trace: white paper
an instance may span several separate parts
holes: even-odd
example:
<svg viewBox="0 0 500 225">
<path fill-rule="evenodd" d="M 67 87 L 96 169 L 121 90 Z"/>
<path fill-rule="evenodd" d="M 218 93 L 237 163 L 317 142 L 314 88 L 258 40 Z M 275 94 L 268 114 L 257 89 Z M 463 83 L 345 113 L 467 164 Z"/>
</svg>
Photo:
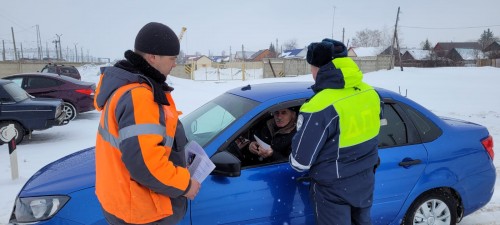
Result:
<svg viewBox="0 0 500 225">
<path fill-rule="evenodd" d="M 271 146 L 263 141 L 255 135 L 254 136 L 254 137 L 257 142 L 259 146 L 259 150 L 270 151 L 271 151 Z"/>
<path fill-rule="evenodd" d="M 211 172 L 215 169 L 215 165 L 213 163 L 209 158 L 202 147 L 195 141 L 190 141 L 185 147 L 187 166 L 192 178 L 196 180 L 201 184 Z"/>
</svg>

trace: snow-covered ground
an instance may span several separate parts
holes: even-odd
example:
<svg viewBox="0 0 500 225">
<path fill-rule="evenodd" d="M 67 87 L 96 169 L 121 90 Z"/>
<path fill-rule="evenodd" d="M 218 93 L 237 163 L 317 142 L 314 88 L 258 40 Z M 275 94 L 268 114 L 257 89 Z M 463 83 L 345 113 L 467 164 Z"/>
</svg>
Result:
<svg viewBox="0 0 500 225">
<path fill-rule="evenodd" d="M 399 68 L 389 71 L 384 70 L 365 74 L 365 81 L 373 85 L 395 91 L 400 92 L 431 110 L 438 115 L 458 118 L 478 123 L 487 126 L 495 141 L 500 141 L 500 85 L 500 68 L 483 67 L 479 68 L 455 68 L 407 68 L 402 72 Z M 9 219 L 15 197 L 27 179 L 43 166 L 55 160 L 71 153 L 94 145 L 100 112 L 92 111 L 80 115 L 67 125 L 42 131 L 35 131 L 30 139 L 26 138 L 22 144 L 17 147 L 20 178 L 16 180 L 11 180 L 11 171 L 7 145 L 0 146 L 0 224 L 7 224 Z M 255 70 L 250 72 L 245 81 L 237 80 L 238 75 L 232 75 L 220 81 L 214 81 L 219 74 L 215 72 L 197 71 L 194 77 L 199 81 L 194 81 L 170 77 L 167 82 L 175 88 L 173 94 L 177 107 L 186 114 L 211 99 L 229 89 L 249 84 L 294 81 L 312 81 L 311 75 L 282 78 L 262 79 L 262 70 Z M 487 206 L 464 219 L 460 224 L 473 225 L 500 224 L 497 220 L 500 216 L 500 187 L 496 185 L 494 196 Z M 84 66 L 79 68 L 83 80 L 98 82 L 98 66 Z M 494 164 L 498 166 L 500 157 L 496 156 Z"/>
</svg>

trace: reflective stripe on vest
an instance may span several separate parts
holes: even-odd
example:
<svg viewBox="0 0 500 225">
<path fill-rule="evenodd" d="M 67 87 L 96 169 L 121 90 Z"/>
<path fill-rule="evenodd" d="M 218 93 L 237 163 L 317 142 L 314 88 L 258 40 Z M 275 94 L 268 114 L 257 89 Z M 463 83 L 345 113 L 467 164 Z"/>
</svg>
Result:
<svg viewBox="0 0 500 225">
<path fill-rule="evenodd" d="M 116 138 L 107 131 L 107 130 L 100 126 L 98 127 L 98 131 L 104 140 L 110 143 L 114 148 L 119 148 L 119 144 L 124 140 L 128 138 L 146 134 L 155 134 L 163 136 L 165 142 L 164 146 L 172 147 L 174 140 L 172 137 L 165 135 L 165 127 L 155 124 L 142 124 L 138 125 L 132 125 L 119 130 L 119 138 Z"/>
<path fill-rule="evenodd" d="M 104 141 L 108 142 L 112 146 L 119 149 L 119 144 L 124 140 L 128 138 L 135 137 L 141 135 L 154 134 L 163 136 L 164 146 L 172 148 L 174 140 L 174 138 L 167 135 L 165 131 L 166 131 L 166 127 L 158 124 L 137 124 L 128 126 L 119 130 L 118 138 L 112 135 L 109 131 L 108 118 L 109 108 L 109 104 L 106 104 L 104 111 L 103 127 L 99 125 L 98 131 Z M 129 89 L 123 92 L 121 96 L 117 97 L 120 98 L 124 94 L 136 88 L 142 87 L 147 88 L 147 87 L 140 84 L 130 84 Z M 116 96 L 116 92 L 109 98 L 112 99 Z"/>
</svg>

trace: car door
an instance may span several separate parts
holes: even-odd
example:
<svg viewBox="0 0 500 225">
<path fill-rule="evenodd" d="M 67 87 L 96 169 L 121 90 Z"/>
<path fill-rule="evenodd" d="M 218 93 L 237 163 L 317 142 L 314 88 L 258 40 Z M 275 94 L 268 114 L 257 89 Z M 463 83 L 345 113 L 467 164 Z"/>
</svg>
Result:
<svg viewBox="0 0 500 225">
<path fill-rule="evenodd" d="M 55 79 L 50 78 L 41 76 L 27 76 L 24 81 L 23 85 L 23 89 L 24 89 L 30 94 L 37 97 L 58 98 L 58 93 L 57 95 L 58 90 L 57 87 L 63 84 L 62 82 Z"/>
<path fill-rule="evenodd" d="M 240 176 L 236 177 L 229 177 L 217 175 L 211 175 L 203 182 L 199 193 L 190 205 L 190 216 L 192 224 L 309 224 L 313 224 L 313 215 L 310 205 L 308 191 L 309 184 L 299 179 L 305 174 L 297 172 L 291 168 L 287 160 L 266 164 L 259 164 L 242 168 Z M 237 134 L 251 126 L 253 122 L 248 119 L 242 119 L 232 126 L 238 127 Z M 230 127 L 227 131 L 232 138 L 227 138 L 222 134 L 214 142 L 227 143 L 237 138 Z M 290 107 L 290 105 L 279 104 L 266 109 L 254 118 L 262 116 L 266 112 L 273 112 L 280 108 Z M 210 121 L 219 124 L 224 124 L 225 118 L 220 121 Z M 198 122 L 196 130 L 204 130 Z M 222 144 L 219 151 L 223 151 L 226 145 Z"/>
<path fill-rule="evenodd" d="M 412 123 L 398 104 L 385 99 L 387 102 L 384 107 L 384 116 L 387 121 L 387 125 L 382 126 L 379 135 L 379 155 L 381 159 L 381 163 L 376 172 L 376 179 L 374 197 L 374 204 L 372 210 L 372 220 L 373 224 L 390 224 L 399 213 L 403 204 L 419 179 L 421 177 L 427 163 L 427 154 L 426 150 L 418 137 L 417 132 Z"/>
<path fill-rule="evenodd" d="M 239 177 L 228 177 L 213 175 L 210 176 L 203 182 L 201 190 L 197 196 L 191 203 L 191 212 L 192 224 L 295 224 L 312 224 L 312 211 L 309 203 L 308 188 L 308 184 L 296 180 L 303 175 L 295 171 L 289 166 L 288 161 L 276 164 L 259 166 L 251 168 L 243 169 Z"/>
</svg>

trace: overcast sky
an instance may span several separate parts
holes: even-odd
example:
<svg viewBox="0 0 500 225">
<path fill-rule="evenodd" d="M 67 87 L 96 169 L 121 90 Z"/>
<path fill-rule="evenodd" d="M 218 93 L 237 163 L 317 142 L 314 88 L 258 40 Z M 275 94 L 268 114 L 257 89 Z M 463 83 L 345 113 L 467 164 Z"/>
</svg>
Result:
<svg viewBox="0 0 500 225">
<path fill-rule="evenodd" d="M 43 48 L 48 43 L 49 48 L 54 48 L 52 42 L 59 34 L 63 50 L 74 49 L 75 43 L 78 50 L 93 56 L 115 59 L 122 58 L 124 50 L 133 49 L 135 36 L 140 28 L 145 24 L 152 21 L 161 22 L 171 27 L 176 33 L 180 33 L 182 27 L 188 28 L 181 43 L 181 48 L 185 53 L 192 54 L 196 52 L 206 55 L 221 55 L 223 50 L 227 56 L 231 52 L 240 51 L 243 44 L 246 50 L 255 51 L 268 48 L 271 43 L 280 45 L 291 40 L 296 40 L 299 47 L 303 47 L 313 41 L 319 41 L 323 38 L 332 36 L 332 27 L 334 39 L 347 41 L 355 37 L 356 32 L 366 29 L 381 30 L 392 36 L 398 6 L 401 7 L 399 36 L 402 47 L 419 47 L 420 43 L 428 39 L 431 43 L 473 41 L 477 40 L 485 29 L 490 28 L 496 37 L 500 36 L 500 0 L 418 0 L 385 0 L 381 1 L 367 0 L 299 0 L 221 0 L 207 1 L 184 0 L 180 1 L 158 0 L 80 0 L 4 0 L 0 9 L 0 40 L 4 40 L 5 48 L 13 48 L 11 30 L 13 26 L 17 43 L 22 42 L 23 48 L 36 47 L 36 25 L 39 25 Z M 343 27 L 346 31 L 343 37 Z"/>
</svg>

